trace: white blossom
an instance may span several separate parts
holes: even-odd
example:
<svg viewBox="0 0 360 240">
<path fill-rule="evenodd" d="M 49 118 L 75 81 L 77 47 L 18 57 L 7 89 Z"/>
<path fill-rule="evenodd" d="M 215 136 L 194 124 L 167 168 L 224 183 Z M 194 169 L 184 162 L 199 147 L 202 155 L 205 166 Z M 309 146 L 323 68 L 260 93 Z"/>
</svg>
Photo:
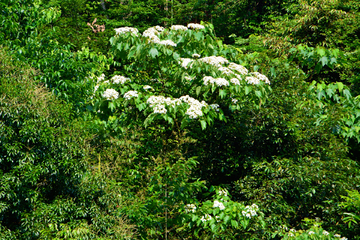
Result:
<svg viewBox="0 0 360 240">
<path fill-rule="evenodd" d="M 226 79 L 222 78 L 214 78 L 210 76 L 205 76 L 203 79 L 204 85 L 215 84 L 218 86 L 229 86 L 229 82 Z"/>
<path fill-rule="evenodd" d="M 131 81 L 130 79 L 123 76 L 117 75 L 114 76 L 110 79 L 112 80 L 114 84 L 119 84 L 119 83 L 123 84 L 128 81 L 128 82 L 132 82 Z"/>
<path fill-rule="evenodd" d="M 224 204 L 216 200 L 215 199 L 213 206 L 214 208 L 217 207 L 221 210 L 224 210 L 225 208 Z"/>
<path fill-rule="evenodd" d="M 137 35 L 138 33 L 138 29 L 131 27 L 123 27 L 114 29 L 115 30 L 117 35 L 123 34 L 130 33 Z"/>
<path fill-rule="evenodd" d="M 182 67 L 186 69 L 189 67 L 190 69 L 192 66 L 193 65 L 189 63 L 193 62 L 193 59 L 187 58 L 180 58 L 181 64 Z"/>
<path fill-rule="evenodd" d="M 153 113 L 162 114 L 166 114 L 167 112 L 167 110 L 164 105 L 159 104 L 159 105 L 154 106 L 153 111 Z"/>
<path fill-rule="evenodd" d="M 242 211 L 242 215 L 250 219 L 252 217 L 257 215 L 257 212 L 259 208 L 258 207 L 256 204 L 254 204 L 250 206 L 246 206 L 244 210 Z"/>
<path fill-rule="evenodd" d="M 195 53 L 191 55 L 193 56 L 191 57 L 196 58 L 200 58 L 201 55 L 196 53 Z"/>
<path fill-rule="evenodd" d="M 152 90 L 154 88 L 150 87 L 152 86 L 147 85 L 143 86 L 143 89 L 146 90 Z"/>
<path fill-rule="evenodd" d="M 288 236 L 292 237 L 296 236 L 294 234 L 290 232 L 289 234 L 288 232 Z"/>
<path fill-rule="evenodd" d="M 240 85 L 240 83 L 239 79 L 235 78 L 233 78 L 229 81 L 233 84 L 236 85 Z"/>
<path fill-rule="evenodd" d="M 247 77 L 244 79 L 248 82 L 247 83 L 256 85 L 260 83 L 260 80 L 258 78 L 254 77 L 249 76 L 251 77 Z"/>
<path fill-rule="evenodd" d="M 212 56 L 208 57 L 204 57 L 199 59 L 201 61 L 205 63 L 211 64 L 212 65 L 220 67 L 222 65 L 220 64 L 228 63 L 228 60 L 223 57 L 219 56 Z"/>
<path fill-rule="evenodd" d="M 219 110 L 219 104 L 211 104 L 208 106 L 218 112 Z"/>
<path fill-rule="evenodd" d="M 190 119 L 195 119 L 203 115 L 203 113 L 201 109 L 208 106 L 208 104 L 204 101 L 201 102 L 187 95 L 185 96 L 180 97 L 180 100 L 186 103 L 190 106 L 187 110 L 185 114 L 189 116 Z"/>
<path fill-rule="evenodd" d="M 119 97 L 119 93 L 116 90 L 112 89 L 107 89 L 102 95 L 102 97 L 108 99 L 106 100 L 110 100 L 117 99 Z"/>
<path fill-rule="evenodd" d="M 190 28 L 193 29 L 204 29 L 205 27 L 203 25 L 195 23 L 190 23 L 186 26 L 190 29 Z"/>
<path fill-rule="evenodd" d="M 253 73 L 249 73 L 253 75 L 260 80 L 266 83 L 266 84 L 270 84 L 270 82 L 268 78 L 264 75 L 258 72 L 251 72 Z"/>
<path fill-rule="evenodd" d="M 342 236 L 338 234 L 335 234 L 334 237 L 339 238 Z"/>
<path fill-rule="evenodd" d="M 195 213 L 196 209 L 197 209 L 195 204 L 188 204 L 185 206 L 185 210 L 187 213 L 191 212 Z"/>
<path fill-rule="evenodd" d="M 221 67 L 223 66 L 219 67 L 219 69 L 223 74 L 228 75 L 234 74 L 235 73 L 228 68 L 226 67 Z"/>
<path fill-rule="evenodd" d="M 324 230 L 323 233 L 323 235 L 327 236 L 328 234 L 329 236 L 329 232 L 328 232 Z"/>
<path fill-rule="evenodd" d="M 157 25 L 158 26 L 153 27 L 159 32 L 161 32 L 165 30 L 165 28 Z"/>
<path fill-rule="evenodd" d="M 101 74 L 97 79 L 97 83 L 98 83 L 104 80 L 105 78 L 105 74 Z"/>
<path fill-rule="evenodd" d="M 138 92 L 136 91 L 129 91 L 124 94 L 124 98 L 127 100 L 129 100 L 134 97 L 138 97 Z"/>
<path fill-rule="evenodd" d="M 203 222 L 208 221 L 212 219 L 211 215 L 207 214 L 206 213 L 203 217 L 202 215 L 201 221 Z"/>
<path fill-rule="evenodd" d="M 308 234 L 311 235 L 315 234 L 315 232 L 313 231 L 309 231 Z"/>
<path fill-rule="evenodd" d="M 176 47 L 178 45 L 171 40 L 165 40 L 158 42 L 158 43 L 162 45 L 167 45 Z"/>
<path fill-rule="evenodd" d="M 172 25 L 171 28 L 171 30 L 187 30 L 189 29 L 185 26 L 181 25 Z"/>
<path fill-rule="evenodd" d="M 234 70 L 235 70 L 241 74 L 245 75 L 248 74 L 248 70 L 243 66 L 232 62 L 230 64 L 229 62 L 228 68 Z"/>
<path fill-rule="evenodd" d="M 228 194 L 226 190 L 219 190 L 218 194 L 221 196 L 224 195 L 222 196 L 227 196 Z"/>
<path fill-rule="evenodd" d="M 99 86 L 100 85 L 96 85 L 94 89 L 94 93 L 98 90 Z"/>
</svg>

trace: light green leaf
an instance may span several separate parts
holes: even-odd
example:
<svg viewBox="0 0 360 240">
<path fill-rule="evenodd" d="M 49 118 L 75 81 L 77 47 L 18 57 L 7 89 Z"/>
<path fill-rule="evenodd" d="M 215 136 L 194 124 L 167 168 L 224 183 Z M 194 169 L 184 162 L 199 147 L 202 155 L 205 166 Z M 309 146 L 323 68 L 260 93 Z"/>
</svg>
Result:
<svg viewBox="0 0 360 240">
<path fill-rule="evenodd" d="M 157 49 L 155 48 L 151 48 L 149 52 L 149 53 L 152 58 L 154 58 L 159 55 L 159 53 Z"/>
</svg>

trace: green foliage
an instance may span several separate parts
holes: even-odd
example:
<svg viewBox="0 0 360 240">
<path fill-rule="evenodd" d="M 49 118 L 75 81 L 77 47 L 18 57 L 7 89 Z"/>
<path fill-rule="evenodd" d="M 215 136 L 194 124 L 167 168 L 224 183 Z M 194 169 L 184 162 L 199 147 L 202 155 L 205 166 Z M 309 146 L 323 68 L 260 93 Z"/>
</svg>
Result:
<svg viewBox="0 0 360 240">
<path fill-rule="evenodd" d="M 1 48 L 0 80 L 1 84 L 0 97 L 0 194 L 0 224 L 1 228 L 0 237 L 4 239 L 54 239 L 61 237 L 83 239 L 90 239 L 100 235 L 105 237 L 116 236 L 132 236 L 132 227 L 126 224 L 125 218 L 121 218 L 114 213 L 120 200 L 108 191 L 104 180 L 89 173 L 86 158 L 89 154 L 90 149 L 87 143 L 90 136 L 79 121 L 74 118 L 71 107 L 57 99 L 44 88 L 36 84 L 33 77 L 37 72 L 22 63 L 10 58 L 5 50 Z M 113 222 L 117 222 L 119 227 L 114 228 Z"/>
</svg>

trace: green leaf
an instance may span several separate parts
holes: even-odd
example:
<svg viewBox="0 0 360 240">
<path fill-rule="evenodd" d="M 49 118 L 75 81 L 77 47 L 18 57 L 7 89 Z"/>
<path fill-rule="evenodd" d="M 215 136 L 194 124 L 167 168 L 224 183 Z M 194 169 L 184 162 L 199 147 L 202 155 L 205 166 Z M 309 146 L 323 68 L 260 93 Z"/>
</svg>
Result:
<svg viewBox="0 0 360 240">
<path fill-rule="evenodd" d="M 321 58 L 320 61 L 322 63 L 322 67 L 323 66 L 327 65 L 328 61 L 328 58 L 325 56 Z"/>
<path fill-rule="evenodd" d="M 155 48 L 151 48 L 149 52 L 149 53 L 152 58 L 154 58 L 159 55 L 159 53 L 157 49 Z"/>
<path fill-rule="evenodd" d="M 202 129 L 203 130 L 207 129 L 206 128 L 206 124 L 207 124 L 205 120 L 202 120 L 200 121 Z"/>
<path fill-rule="evenodd" d="M 317 52 L 320 56 L 324 56 L 325 54 L 326 53 L 324 48 L 317 48 Z"/>
<path fill-rule="evenodd" d="M 251 87 L 249 86 L 245 86 L 245 95 L 248 95 L 251 90 Z"/>
</svg>

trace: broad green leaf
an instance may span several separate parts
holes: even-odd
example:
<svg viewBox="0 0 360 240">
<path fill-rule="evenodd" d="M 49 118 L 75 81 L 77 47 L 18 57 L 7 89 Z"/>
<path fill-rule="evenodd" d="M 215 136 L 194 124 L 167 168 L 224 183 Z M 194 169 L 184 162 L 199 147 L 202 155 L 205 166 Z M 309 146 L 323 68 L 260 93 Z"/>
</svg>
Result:
<svg viewBox="0 0 360 240">
<path fill-rule="evenodd" d="M 152 58 L 154 58 L 159 55 L 159 53 L 157 49 L 155 48 L 151 48 L 149 52 L 149 53 Z"/>
</svg>

